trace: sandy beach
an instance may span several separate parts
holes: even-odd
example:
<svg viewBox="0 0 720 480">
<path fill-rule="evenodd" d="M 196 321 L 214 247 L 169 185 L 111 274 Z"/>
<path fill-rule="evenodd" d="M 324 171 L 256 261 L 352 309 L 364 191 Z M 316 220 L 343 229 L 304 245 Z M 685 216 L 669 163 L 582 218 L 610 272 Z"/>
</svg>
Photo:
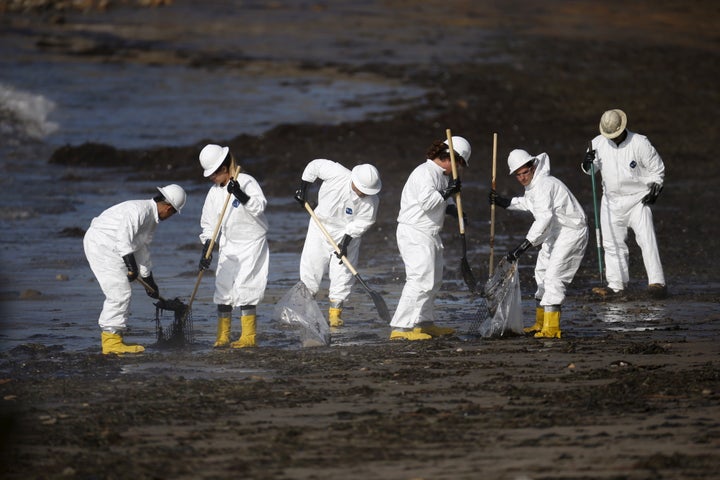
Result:
<svg viewBox="0 0 720 480">
<path fill-rule="evenodd" d="M 241 154 L 269 197 L 284 197 L 294 190 L 305 162 L 321 155 L 347 164 L 375 162 L 383 177 L 382 205 L 376 226 L 363 240 L 363 272 L 390 304 L 397 301 L 403 280 L 394 234 L 402 185 L 431 142 L 451 128 L 473 142 L 472 163 L 463 184 L 463 203 L 468 206 L 470 259 L 478 277 L 487 278 L 487 197 L 493 132 L 499 133 L 499 192 L 519 195 L 519 186 L 505 175 L 505 158 L 513 147 L 551 155 L 553 171 L 586 206 L 591 205 L 591 185 L 578 166 L 603 110 L 619 107 L 628 112 L 631 130 L 648 135 L 666 162 L 666 186 L 653 211 L 670 296 L 663 300 L 647 299 L 639 250 L 631 238 L 631 283 L 627 296 L 610 302 L 593 297 L 589 290 L 599 282 L 593 241 L 568 294 L 562 340 L 541 340 L 520 336 L 492 339 L 457 336 L 425 342 L 389 342 L 389 328 L 374 317 L 373 305 L 356 285 L 352 315 L 366 323 L 340 344 L 317 348 L 263 346 L 235 351 L 213 351 L 206 342 L 190 350 L 152 351 L 136 356 L 102 356 L 98 348 L 78 352 L 39 338 L 0 353 L 0 469 L 3 478 L 150 479 L 368 479 L 713 479 L 720 465 L 720 295 L 716 193 L 720 170 L 714 150 L 718 140 L 718 8 L 714 2 L 531 2 L 351 2 L 284 5 L 280 2 L 243 2 L 244 25 L 205 16 L 186 22 L 194 2 L 176 2 L 157 10 L 124 7 L 100 12 L 6 12 L 0 16 L 1 40 L 35 48 L 58 61 L 111 62 L 202 67 L 206 61 L 225 68 L 262 68 L 294 75 L 306 70 L 331 75 L 379 75 L 427 90 L 425 101 L 375 118 L 339 124 L 283 124 L 260 134 L 217 139 Z M 53 151 L 43 162 L 74 173 L 58 180 L 72 186 L 88 166 L 98 178 L 123 177 L 162 181 L 168 171 L 200 190 L 207 187 L 197 172 L 197 153 L 207 139 L 189 138 L 161 148 L 133 149 L 104 145 L 70 145 Z M 443 318 L 458 326 L 475 302 L 459 280 L 459 244 L 454 226 L 445 224 L 446 278 L 439 300 L 469 306 L 441 311 Z M 495 228 L 508 245 L 521 238 L 531 223 L 528 218 L 501 211 Z M 272 242 L 273 255 L 300 254 L 301 240 Z M 532 252 L 521 275 L 524 298 L 533 294 Z M 2 306 L 48 299 L 4 293 Z M 193 241 L 182 239 L 176 253 L 196 260 Z M 265 303 L 277 301 L 286 286 L 269 285 Z M 195 272 L 183 265 L 178 279 L 191 286 Z M 208 337 L 214 321 L 195 318 Z M 58 310 L 74 306 L 71 296 L 58 300 Z M 78 219 L 77 241 L 90 219 Z M 214 8 L 239 6 L 213 1 Z"/>
</svg>

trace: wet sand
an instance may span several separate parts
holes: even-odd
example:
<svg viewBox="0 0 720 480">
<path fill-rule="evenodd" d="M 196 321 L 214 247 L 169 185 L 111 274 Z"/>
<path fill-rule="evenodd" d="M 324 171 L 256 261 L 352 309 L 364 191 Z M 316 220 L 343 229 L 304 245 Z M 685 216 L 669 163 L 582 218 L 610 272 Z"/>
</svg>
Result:
<svg viewBox="0 0 720 480">
<path fill-rule="evenodd" d="M 371 320 L 359 342 L 309 349 L 263 347 L 249 351 L 155 351 L 136 357 L 104 357 L 97 352 L 69 352 L 60 345 L 25 344 L 0 356 L 2 466 L 4 478 L 352 478 L 644 479 L 716 478 L 720 459 L 720 406 L 718 237 L 716 214 L 718 87 L 717 7 L 713 2 L 620 2 L 600 5 L 589 2 L 554 2 L 552 11 L 529 2 L 463 4 L 432 2 L 384 15 L 359 6 L 355 16 L 318 5 L 304 16 L 282 19 L 297 30 L 284 30 L 292 38 L 305 22 L 322 22 L 324 35 L 355 33 L 355 41 L 322 42 L 316 51 L 311 36 L 289 48 L 289 57 L 308 58 L 305 67 L 377 72 L 431 89 L 425 108 L 411 108 L 391 117 L 335 126 L 283 125 L 261 135 L 225 139 L 234 151 L 243 151 L 247 170 L 258 177 L 268 195 L 283 196 L 294 189 L 305 161 L 322 155 L 350 165 L 370 161 L 379 166 L 385 186 L 377 226 L 363 241 L 363 270 L 385 298 L 396 299 L 402 286 L 401 266 L 393 238 L 401 186 L 431 141 L 450 129 L 471 139 L 474 153 L 464 181 L 463 200 L 469 215 L 469 257 L 478 277 L 487 276 L 488 208 L 492 132 L 499 133 L 498 189 L 508 195 L 520 191 L 504 174 L 504 159 L 512 148 L 549 153 L 554 171 L 582 201 L 592 219 L 590 183 L 578 168 L 586 142 L 595 135 L 598 117 L 606 108 L 621 107 L 630 115 L 630 129 L 648 135 L 666 162 L 666 187 L 653 211 L 670 297 L 659 302 L 645 298 L 639 251 L 631 240 L 631 282 L 629 296 L 609 303 L 592 298 L 588 291 L 599 283 L 593 241 L 568 294 L 561 340 L 543 341 L 522 337 L 485 340 L 457 336 L 429 342 L 389 343 L 387 327 Z M 94 60 L 191 62 L 203 55 L 188 57 L 162 43 L 126 41 L 139 35 L 186 33 L 186 23 L 171 23 L 169 14 L 161 29 L 117 28 L 115 41 L 99 35 L 103 47 L 84 53 Z M 197 143 L 144 152 L 120 150 L 116 161 L 130 164 L 129 178 L 160 179 L 169 163 L 181 177 L 197 182 Z M 44 27 L 67 41 L 53 46 L 51 54 L 72 58 L 89 20 L 70 16 L 65 22 L 42 26 L 37 17 L 25 17 L 21 41 L 38 40 Z M 474 302 L 458 280 L 459 243 L 450 223 L 444 235 L 448 267 L 441 300 Z M 500 210 L 495 228 L 503 246 L 520 242 L 530 219 Z M 87 165 L 96 150 L 70 147 L 52 155 L 53 165 Z M 444 40 L 464 51 L 481 41 L 487 56 L 453 54 L 447 62 L 440 61 Z M 235 30 L 220 24 L 216 42 L 231 32 L 238 43 L 263 37 L 254 29 Z M 356 286 L 354 316 L 372 319 L 372 305 Z M 272 243 L 272 253 L 299 253 L 298 241 Z M 534 292 L 531 267 L 520 271 L 524 297 Z M 468 25 L 489 28 L 490 35 L 452 35 Z M 214 62 L 253 62 L 252 56 L 217 55 Z M 259 3 L 253 15 L 282 10 L 276 3 Z M 127 18 L 128 12 L 110 12 L 92 21 L 101 22 Z M 270 50 L 255 61 L 282 69 Z M 393 17 L 407 13 L 408 28 L 391 28 Z M 440 311 L 441 318 L 458 323 L 459 308 Z M 281 41 L 283 29 L 266 30 L 267 42 Z M 279 298 L 284 289 L 271 284 L 266 302 Z M 398 48 L 416 44 L 403 62 Z M 437 63 L 422 57 L 423 49 L 437 54 Z M 206 49 L 224 51 L 222 44 L 208 43 Z M 347 61 L 321 60 L 347 54 Z"/>
</svg>

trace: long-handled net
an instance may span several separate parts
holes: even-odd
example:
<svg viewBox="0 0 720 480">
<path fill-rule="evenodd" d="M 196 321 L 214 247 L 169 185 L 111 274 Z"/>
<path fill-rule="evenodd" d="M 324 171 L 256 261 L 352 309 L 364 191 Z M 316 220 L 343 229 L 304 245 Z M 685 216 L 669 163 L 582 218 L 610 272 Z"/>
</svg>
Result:
<svg viewBox="0 0 720 480">
<path fill-rule="evenodd" d="M 193 343 L 193 329 L 192 316 L 190 308 L 178 298 L 170 300 L 161 298 L 156 304 L 156 346 L 162 348 L 179 348 Z M 173 315 L 168 315 L 171 311 Z"/>
<path fill-rule="evenodd" d="M 330 344 L 330 334 L 328 322 L 323 316 L 317 303 L 312 294 L 301 280 L 295 285 L 277 302 L 274 312 L 274 318 L 282 323 L 298 330 L 303 347 L 320 346 L 326 346 Z"/>
<path fill-rule="evenodd" d="M 471 321 L 468 333 L 472 335 L 486 337 L 497 337 L 512 334 L 523 334 L 521 296 L 517 266 L 517 262 L 510 263 L 503 257 L 499 262 L 492 276 L 487 282 L 483 293 L 480 299 L 477 312 Z"/>
</svg>

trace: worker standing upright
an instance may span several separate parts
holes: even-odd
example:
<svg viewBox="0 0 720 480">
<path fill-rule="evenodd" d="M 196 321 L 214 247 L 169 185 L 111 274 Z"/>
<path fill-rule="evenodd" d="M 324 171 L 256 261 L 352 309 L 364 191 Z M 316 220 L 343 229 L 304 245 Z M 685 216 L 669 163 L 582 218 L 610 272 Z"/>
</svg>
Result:
<svg viewBox="0 0 720 480">
<path fill-rule="evenodd" d="M 256 346 L 257 305 L 264 297 L 269 267 L 269 250 L 266 234 L 269 226 L 264 213 L 267 202 L 260 185 L 252 176 L 241 172 L 235 179 L 231 167 L 235 164 L 229 148 L 209 143 L 201 151 L 199 157 L 204 176 L 214 183 L 209 190 L 204 203 L 200 220 L 201 228 L 200 241 L 204 245 L 198 269 L 203 270 L 210 268 L 213 253 L 208 251 L 212 240 L 216 241 L 220 249 L 215 276 L 215 290 L 213 300 L 217 306 L 218 320 L 215 348 L 243 348 Z M 232 312 L 235 307 L 240 307 L 241 334 L 238 340 L 231 343 L 231 322 Z M 219 239 L 212 238 L 219 222 Z M 227 195 L 232 195 L 232 203 L 222 212 L 229 199 Z"/>
<path fill-rule="evenodd" d="M 437 140 L 426 151 L 426 161 L 415 168 L 408 178 L 403 188 L 396 235 L 398 247 L 405 267 L 406 279 L 397 308 L 391 320 L 391 340 L 428 340 L 434 337 L 453 334 L 455 329 L 435 325 L 434 301 L 442 283 L 444 264 L 444 248 L 440 235 L 446 214 L 457 218 L 457 206 L 447 201 L 461 190 L 461 180 L 452 178 L 452 164 L 448 142 Z M 453 136 L 452 141 L 456 160 L 459 167 L 467 167 L 471 152 L 470 143 L 463 137 Z"/>
<path fill-rule="evenodd" d="M 596 287 L 592 291 L 602 296 L 616 295 L 624 291 L 629 281 L 629 253 L 627 242 L 628 229 L 632 229 L 637 243 L 641 250 L 648 281 L 647 293 L 653 298 L 663 298 L 668 294 L 658 248 L 651 209 L 663 188 L 665 168 L 663 161 L 647 137 L 627 130 L 627 117 L 624 111 L 616 108 L 603 113 L 599 125 L 600 134 L 593 139 L 582 163 L 582 170 L 590 175 L 592 165 L 594 172 L 601 172 L 603 191 L 601 202 L 600 217 L 607 287 Z"/>
<path fill-rule="evenodd" d="M 524 195 L 510 199 L 500 196 L 492 189 L 489 195 L 489 202 L 510 210 L 531 212 L 534 220 L 524 240 L 506 256 L 508 261 L 515 262 L 529 247 L 541 245 L 534 272 L 537 286 L 535 297 L 537 305 L 534 325 L 524 329 L 525 332 L 535 332 L 534 337 L 561 338 L 560 321 L 561 307 L 564 300 L 567 286 L 573 279 L 581 263 L 588 241 L 588 233 L 586 216 L 580 204 L 565 184 L 550 174 L 550 160 L 546 152 L 533 156 L 524 150 L 515 149 L 508 156 L 509 174 L 514 176 L 525 189 Z"/>
</svg>

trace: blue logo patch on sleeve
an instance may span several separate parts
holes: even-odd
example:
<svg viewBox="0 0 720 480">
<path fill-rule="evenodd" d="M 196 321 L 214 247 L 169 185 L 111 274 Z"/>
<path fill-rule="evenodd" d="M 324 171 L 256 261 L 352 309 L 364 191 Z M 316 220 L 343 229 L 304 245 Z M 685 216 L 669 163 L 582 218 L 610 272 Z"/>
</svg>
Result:
<svg viewBox="0 0 720 480">
<path fill-rule="evenodd" d="M 235 208 L 239 207 L 240 203 L 240 201 L 236 198 L 235 198 L 232 204 L 234 208 Z"/>
<path fill-rule="evenodd" d="M 633 160 L 629 165 L 631 169 L 632 168 L 634 169 L 637 165 L 636 161 Z"/>
<path fill-rule="evenodd" d="M 351 207 L 346 207 L 345 212 L 348 215 L 352 215 L 353 213 L 353 211 Z"/>
</svg>

